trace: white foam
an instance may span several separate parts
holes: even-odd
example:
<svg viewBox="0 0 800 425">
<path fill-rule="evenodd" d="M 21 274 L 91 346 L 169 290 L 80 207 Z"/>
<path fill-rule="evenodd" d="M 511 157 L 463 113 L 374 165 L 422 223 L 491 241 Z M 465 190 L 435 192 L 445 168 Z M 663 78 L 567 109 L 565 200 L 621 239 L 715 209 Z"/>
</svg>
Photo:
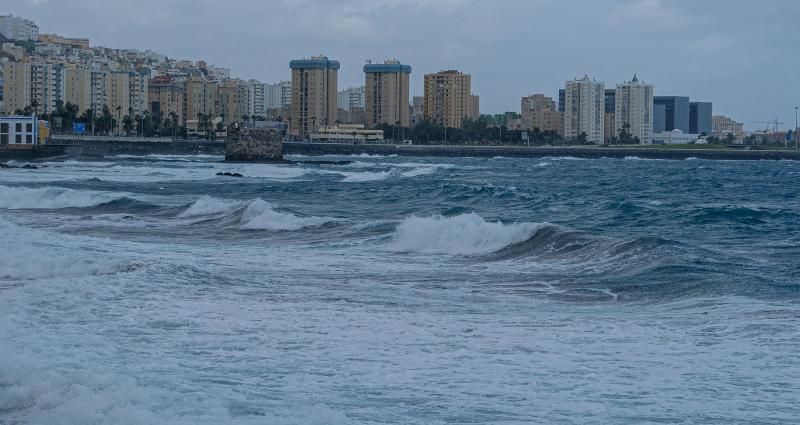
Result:
<svg viewBox="0 0 800 425">
<path fill-rule="evenodd" d="M 293 214 L 276 211 L 271 205 L 261 199 L 257 199 L 249 203 L 242 213 L 241 222 L 241 228 L 247 230 L 261 230 L 286 231 L 299 230 L 308 227 L 319 226 L 335 220 L 331 218 L 317 217 L 300 217 Z"/>
<path fill-rule="evenodd" d="M 401 177 L 412 177 L 435 174 L 437 167 L 432 166 L 430 167 L 421 167 L 417 168 L 401 173 Z"/>
<path fill-rule="evenodd" d="M 256 164 L 254 165 L 247 165 L 234 169 L 223 169 L 222 172 L 236 172 L 248 177 L 274 179 L 295 179 L 307 174 L 310 170 L 303 168 L 276 165 Z"/>
<path fill-rule="evenodd" d="M 109 258 L 96 248 L 93 255 L 80 254 L 80 250 L 85 250 L 89 241 L 85 238 L 61 234 L 57 235 L 35 229 L 21 227 L 14 224 L 0 219 L 0 246 L 10 247 L 13 251 L 0 256 L 0 280 L 26 280 L 50 278 L 68 278 L 91 275 L 96 275 L 111 272 L 114 266 Z"/>
<path fill-rule="evenodd" d="M 0 186 L 0 208 L 7 209 L 50 209 L 73 208 L 82 208 L 100 205 L 124 197 L 124 194 L 90 191 L 78 191 L 64 188 L 54 187 L 33 188 Z"/>
<path fill-rule="evenodd" d="M 387 171 L 383 172 L 341 172 L 341 174 L 346 177 L 341 181 L 347 183 L 355 183 L 376 181 L 385 180 L 389 178 L 393 173 L 392 171 Z"/>
<path fill-rule="evenodd" d="M 231 213 L 243 206 L 241 202 L 217 199 L 209 196 L 203 196 L 192 204 L 184 211 L 179 214 L 179 218 L 184 218 L 208 216 L 212 216 Z"/>
<path fill-rule="evenodd" d="M 416 252 L 428 254 L 471 255 L 489 254 L 513 244 L 522 242 L 530 238 L 541 225 L 533 223 L 520 223 L 506 224 L 499 222 L 488 222 L 475 213 L 451 217 L 435 216 L 426 218 L 414 216 L 405 219 L 397 228 L 390 246 L 390 250 L 400 252 Z"/>
</svg>

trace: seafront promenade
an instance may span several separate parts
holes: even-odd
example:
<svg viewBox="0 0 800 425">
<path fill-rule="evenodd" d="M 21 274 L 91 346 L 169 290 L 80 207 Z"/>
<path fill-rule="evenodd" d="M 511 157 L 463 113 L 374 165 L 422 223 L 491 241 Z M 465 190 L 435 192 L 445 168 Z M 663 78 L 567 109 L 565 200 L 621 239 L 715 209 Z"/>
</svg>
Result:
<svg viewBox="0 0 800 425">
<path fill-rule="evenodd" d="M 617 158 L 636 157 L 648 159 L 673 159 L 678 160 L 692 158 L 714 160 L 800 160 L 800 152 L 789 150 L 763 150 L 698 148 L 686 149 L 671 147 L 632 147 L 571 146 L 555 147 L 489 146 L 439 145 L 350 144 L 293 142 L 285 142 L 283 146 L 284 155 L 305 155 L 309 156 L 332 155 L 382 155 L 448 157 L 515 157 L 519 158 L 562 157 L 593 158 Z M 0 149 L 0 160 L 49 158 L 63 156 L 86 157 L 98 157 L 118 155 L 147 155 L 151 154 L 174 155 L 225 155 L 225 142 L 187 141 L 171 141 L 162 139 L 155 141 L 131 140 L 99 140 L 41 145 L 25 150 Z"/>
</svg>

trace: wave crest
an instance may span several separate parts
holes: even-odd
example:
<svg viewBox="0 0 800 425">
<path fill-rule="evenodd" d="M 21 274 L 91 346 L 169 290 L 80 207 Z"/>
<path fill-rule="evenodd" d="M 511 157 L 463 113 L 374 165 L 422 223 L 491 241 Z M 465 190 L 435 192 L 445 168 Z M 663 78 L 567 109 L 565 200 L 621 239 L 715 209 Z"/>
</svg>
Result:
<svg viewBox="0 0 800 425">
<path fill-rule="evenodd" d="M 241 221 L 241 228 L 247 230 L 262 230 L 285 231 L 299 230 L 304 228 L 318 226 L 334 221 L 333 219 L 322 217 L 302 217 L 289 213 L 276 211 L 270 204 L 260 199 L 249 202 L 247 206 L 242 212 Z"/>
<path fill-rule="evenodd" d="M 52 209 L 93 207 L 124 198 L 123 194 L 89 191 L 80 191 L 57 187 L 49 187 L 35 188 L 0 186 L 0 208 L 5 209 Z"/>
<path fill-rule="evenodd" d="M 534 223 L 519 223 L 505 224 L 501 222 L 488 222 L 482 217 L 474 213 L 451 217 L 437 216 L 424 218 L 415 216 L 405 219 L 396 229 L 390 249 L 399 252 L 416 252 L 428 254 L 469 255 L 483 255 L 497 252 L 506 247 L 520 243 L 532 237 L 542 225 Z"/>
</svg>

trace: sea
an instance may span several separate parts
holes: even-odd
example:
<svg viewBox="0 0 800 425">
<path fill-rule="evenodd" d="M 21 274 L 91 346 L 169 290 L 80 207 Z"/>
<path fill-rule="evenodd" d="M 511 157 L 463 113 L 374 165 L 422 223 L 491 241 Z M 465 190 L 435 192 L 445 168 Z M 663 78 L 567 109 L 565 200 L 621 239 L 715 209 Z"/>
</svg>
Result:
<svg viewBox="0 0 800 425">
<path fill-rule="evenodd" d="M 740 161 L 544 158 L 289 157 L 286 164 L 227 164 L 222 157 L 149 155 L 7 163 L 0 170 L 0 424 L 429 424 L 800 424 L 800 163 L 791 161 Z"/>
</svg>

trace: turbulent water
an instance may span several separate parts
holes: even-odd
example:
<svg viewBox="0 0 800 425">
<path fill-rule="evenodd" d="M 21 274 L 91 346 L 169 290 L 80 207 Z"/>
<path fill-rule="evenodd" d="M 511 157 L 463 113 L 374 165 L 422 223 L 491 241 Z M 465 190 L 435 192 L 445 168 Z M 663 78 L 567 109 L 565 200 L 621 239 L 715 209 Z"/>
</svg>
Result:
<svg viewBox="0 0 800 425">
<path fill-rule="evenodd" d="M 460 159 L 377 157 L 326 158 L 348 164 L 297 163 L 286 165 L 225 164 L 220 157 L 148 156 L 39 163 L 39 169 L 0 168 L 0 412 L 0 424 L 492 424 L 565 423 L 772 424 L 800 422 L 800 163 L 772 162 L 537 159 Z M 242 178 L 215 176 L 220 172 L 240 173 Z"/>
</svg>

